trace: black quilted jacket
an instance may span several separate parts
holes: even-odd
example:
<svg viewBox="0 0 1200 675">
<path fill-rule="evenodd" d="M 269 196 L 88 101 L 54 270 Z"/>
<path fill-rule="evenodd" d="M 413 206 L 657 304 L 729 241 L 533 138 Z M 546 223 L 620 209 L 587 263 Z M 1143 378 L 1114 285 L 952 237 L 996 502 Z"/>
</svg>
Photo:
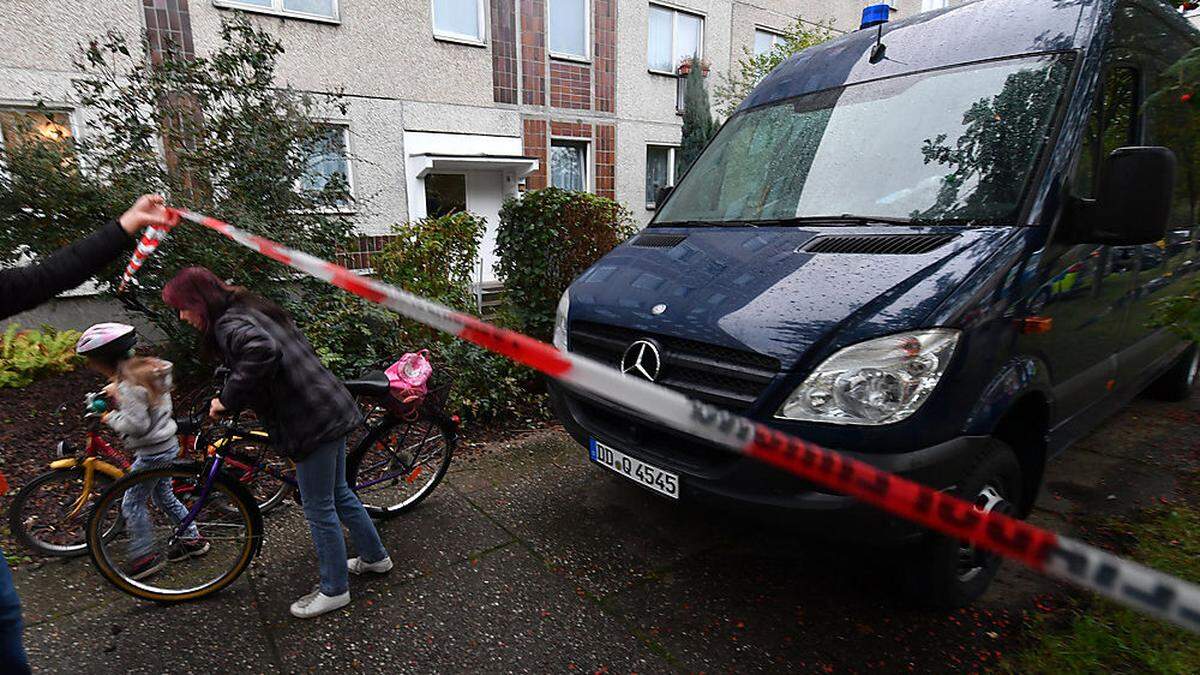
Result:
<svg viewBox="0 0 1200 675">
<path fill-rule="evenodd" d="M 235 412 L 248 407 L 265 423 L 277 450 L 293 460 L 303 459 L 319 444 L 346 436 L 363 418 L 353 398 L 340 381 L 322 365 L 308 341 L 291 322 L 282 325 L 256 309 L 234 304 L 213 324 L 216 345 L 230 374 L 219 398 L 228 411 Z"/>
</svg>

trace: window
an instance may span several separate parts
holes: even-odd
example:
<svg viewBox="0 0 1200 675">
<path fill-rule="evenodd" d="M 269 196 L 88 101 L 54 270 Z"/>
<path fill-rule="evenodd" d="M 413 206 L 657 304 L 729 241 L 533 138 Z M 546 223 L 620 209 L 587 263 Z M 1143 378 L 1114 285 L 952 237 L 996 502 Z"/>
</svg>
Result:
<svg viewBox="0 0 1200 675">
<path fill-rule="evenodd" d="M 754 55 L 757 56 L 767 53 L 773 50 L 775 46 L 784 42 L 783 36 L 773 32 L 762 29 L 756 29 L 755 33 L 754 50 Z"/>
<path fill-rule="evenodd" d="M 9 109 L 0 109 L 0 147 L 15 147 L 24 141 L 31 139 L 65 141 L 73 136 L 70 119 L 68 112 L 28 108 L 11 108 Z"/>
<path fill-rule="evenodd" d="M 433 0 L 433 30 L 436 37 L 480 43 L 484 42 L 484 27 L 483 0 Z"/>
<path fill-rule="evenodd" d="M 657 207 L 658 192 L 660 188 L 674 185 L 675 153 L 677 149 L 673 146 L 666 146 L 648 145 L 646 153 L 646 205 L 649 210 Z"/>
<path fill-rule="evenodd" d="M 301 18 L 338 19 L 338 0 L 214 0 L 215 5 L 220 6 L 294 16 Z"/>
<path fill-rule="evenodd" d="M 552 140 L 550 162 L 551 182 L 552 186 L 567 190 L 578 191 L 588 191 L 587 167 L 588 143 L 583 141 Z"/>
<path fill-rule="evenodd" d="M 573 58 L 585 59 L 589 58 L 588 39 L 589 28 L 588 13 L 589 0 L 549 0 L 549 29 L 548 33 L 549 49 L 552 56 L 563 56 Z"/>
<path fill-rule="evenodd" d="M 648 27 L 648 68 L 653 71 L 675 73 L 679 64 L 692 57 L 703 57 L 703 17 L 655 5 L 650 5 Z"/>
<path fill-rule="evenodd" d="M 1136 70 L 1126 67 L 1116 67 L 1107 71 L 1104 77 L 1102 92 L 1092 110 L 1074 182 L 1076 196 L 1090 198 L 1094 196 L 1096 179 L 1105 159 L 1117 148 L 1137 144 L 1138 130 L 1138 93 L 1140 89 L 1139 74 Z"/>
<path fill-rule="evenodd" d="M 432 218 L 437 218 L 459 212 L 466 211 L 466 176 L 462 174 L 428 174 L 425 179 L 426 216 Z"/>
<path fill-rule="evenodd" d="M 348 144 L 348 127 L 340 124 L 323 124 L 321 128 L 321 134 L 310 151 L 309 172 L 300 182 L 300 188 L 306 191 L 319 192 L 327 190 L 337 190 L 336 202 L 341 205 L 347 205 L 352 192 L 350 166 L 347 152 Z"/>
</svg>

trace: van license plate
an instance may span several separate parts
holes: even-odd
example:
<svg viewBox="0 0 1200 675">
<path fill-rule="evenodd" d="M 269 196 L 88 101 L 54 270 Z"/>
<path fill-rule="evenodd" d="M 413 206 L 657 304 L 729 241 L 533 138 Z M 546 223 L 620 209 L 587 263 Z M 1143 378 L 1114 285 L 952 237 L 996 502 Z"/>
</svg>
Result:
<svg viewBox="0 0 1200 675">
<path fill-rule="evenodd" d="M 590 456 L 591 460 L 646 487 L 675 499 L 679 499 L 679 479 L 677 475 L 657 468 L 592 439 L 590 445 Z"/>
</svg>

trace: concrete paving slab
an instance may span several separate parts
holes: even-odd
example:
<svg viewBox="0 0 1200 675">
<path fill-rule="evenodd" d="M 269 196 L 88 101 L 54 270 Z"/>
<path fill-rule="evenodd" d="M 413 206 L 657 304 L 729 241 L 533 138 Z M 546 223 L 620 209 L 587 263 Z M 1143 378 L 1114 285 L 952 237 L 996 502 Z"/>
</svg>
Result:
<svg viewBox="0 0 1200 675">
<path fill-rule="evenodd" d="M 314 621 L 293 620 L 278 628 L 277 639 L 284 668 L 300 672 L 325 672 L 353 668 L 368 672 L 563 672 L 573 669 L 585 671 L 661 672 L 667 667 L 620 624 L 545 570 L 543 564 L 518 545 L 511 545 L 481 558 L 408 583 L 369 588 L 352 610 Z"/>
<path fill-rule="evenodd" d="M 537 552 L 553 570 L 601 597 L 652 576 L 655 571 L 718 543 L 730 534 L 724 516 L 665 499 L 591 464 L 580 450 L 569 454 L 567 464 L 469 495 L 471 501 Z M 564 434 L 560 443 L 574 445 Z"/>
<path fill-rule="evenodd" d="M 25 638 L 30 660 L 36 672 L 84 674 L 141 673 L 278 673 L 270 640 L 264 635 L 253 592 L 246 580 L 241 579 L 219 595 L 199 602 L 179 605 L 160 605 L 138 602 L 128 597 L 80 611 L 60 614 L 56 620 L 38 623 L 27 628 Z"/>
<path fill-rule="evenodd" d="M 397 580 L 425 575 L 467 559 L 473 555 L 512 542 L 511 537 L 445 485 L 440 487 L 411 512 L 390 520 L 376 521 L 376 526 L 396 566 L 389 577 Z M 252 568 L 257 578 L 261 578 L 260 590 L 268 622 L 291 621 L 287 609 L 295 599 L 311 591 L 318 581 L 318 568 L 309 530 L 299 506 L 268 516 L 266 541 Z M 355 555 L 348 541 L 348 555 Z"/>
</svg>

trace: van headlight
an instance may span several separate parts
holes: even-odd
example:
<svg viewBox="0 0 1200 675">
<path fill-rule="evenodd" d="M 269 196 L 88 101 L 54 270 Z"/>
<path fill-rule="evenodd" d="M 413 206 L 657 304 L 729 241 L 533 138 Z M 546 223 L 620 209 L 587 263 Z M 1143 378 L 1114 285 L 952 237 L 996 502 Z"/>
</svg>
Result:
<svg viewBox="0 0 1200 675">
<path fill-rule="evenodd" d="M 952 329 L 928 329 L 874 339 L 844 348 L 825 360 L 786 400 L 775 415 L 781 419 L 851 425 L 882 425 L 900 421 L 911 415 L 927 400 L 950 363 L 960 332 Z"/>
<path fill-rule="evenodd" d="M 555 347 L 562 351 L 567 351 L 567 320 L 570 304 L 569 291 L 564 291 L 558 303 L 556 311 L 552 342 Z"/>
</svg>

